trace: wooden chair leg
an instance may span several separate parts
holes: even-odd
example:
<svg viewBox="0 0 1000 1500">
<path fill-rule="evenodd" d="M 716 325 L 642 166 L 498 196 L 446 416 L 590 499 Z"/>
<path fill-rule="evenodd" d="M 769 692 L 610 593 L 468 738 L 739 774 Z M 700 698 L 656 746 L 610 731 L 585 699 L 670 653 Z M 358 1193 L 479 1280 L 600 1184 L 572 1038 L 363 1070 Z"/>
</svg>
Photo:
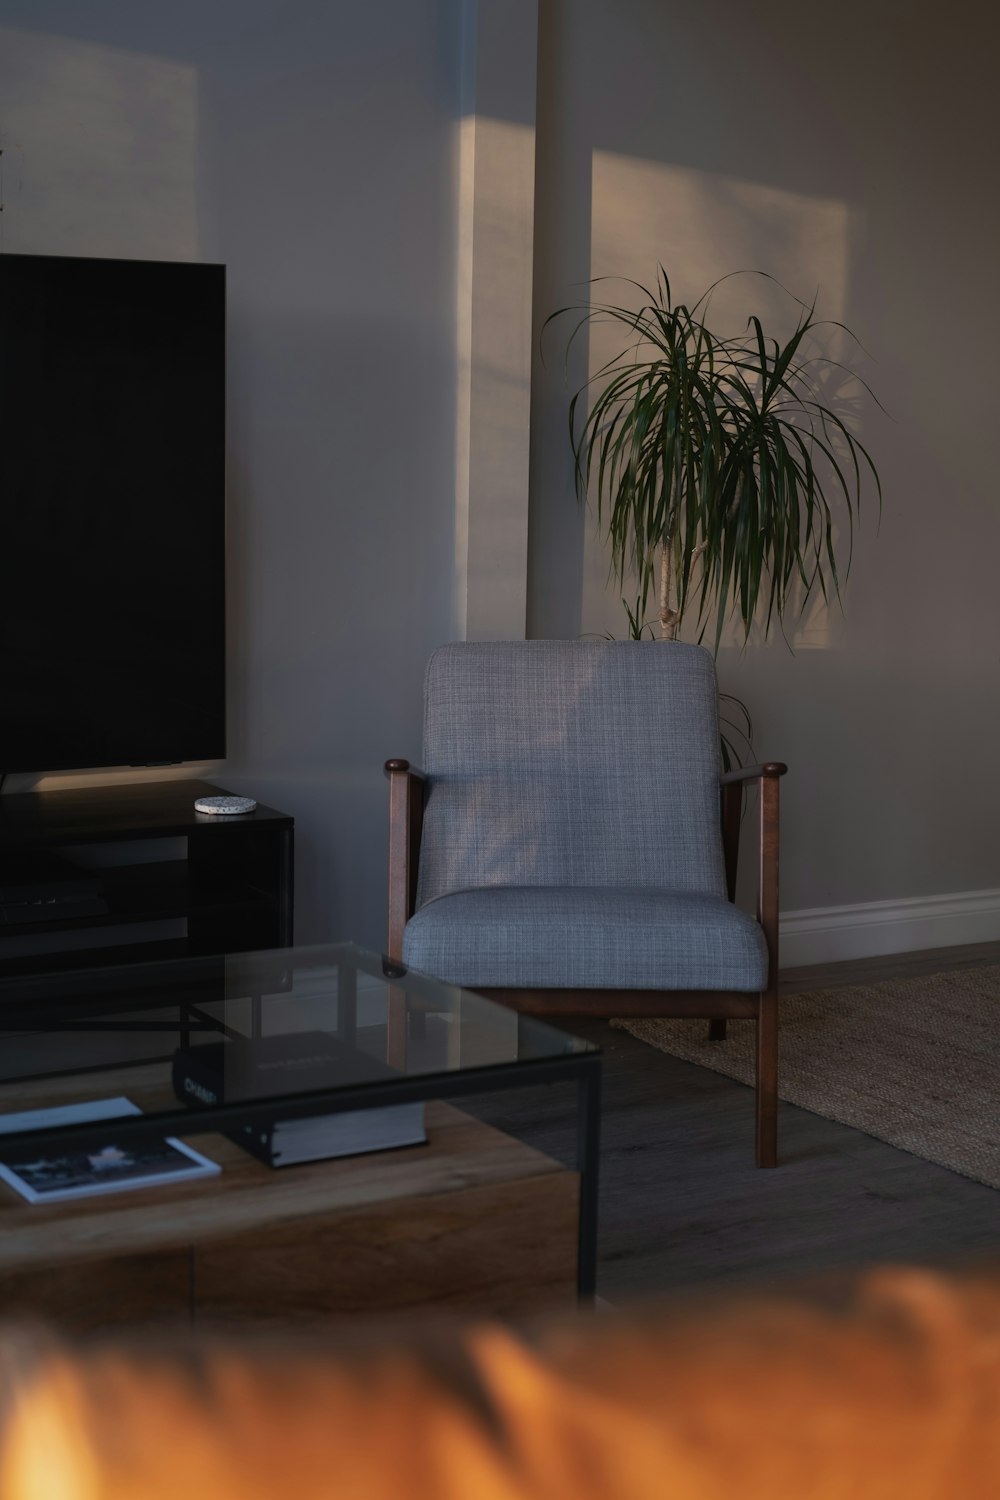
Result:
<svg viewBox="0 0 1000 1500">
<path fill-rule="evenodd" d="M 709 1020 L 709 1041 L 721 1041 L 726 1039 L 727 1031 L 727 1023 L 726 1018 L 717 1018 Z"/>
<path fill-rule="evenodd" d="M 778 1005 L 776 992 L 767 991 L 760 994 L 756 1024 L 756 1162 L 759 1167 L 775 1167 L 777 1162 L 777 1099 L 778 1035 Z"/>
<path fill-rule="evenodd" d="M 389 986 L 388 993 L 386 1059 L 391 1067 L 404 1071 L 406 1067 L 408 1035 L 407 999 L 405 991 L 399 986 Z"/>
</svg>

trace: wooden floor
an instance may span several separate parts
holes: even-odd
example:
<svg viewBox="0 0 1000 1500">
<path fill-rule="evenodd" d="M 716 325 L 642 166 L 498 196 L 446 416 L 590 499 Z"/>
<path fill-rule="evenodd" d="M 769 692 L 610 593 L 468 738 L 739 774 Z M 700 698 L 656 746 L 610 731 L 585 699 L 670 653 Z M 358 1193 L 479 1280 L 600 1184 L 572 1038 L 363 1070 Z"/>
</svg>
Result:
<svg viewBox="0 0 1000 1500">
<path fill-rule="evenodd" d="M 654 1050 L 606 1023 L 580 1020 L 565 1027 L 599 1042 L 605 1051 L 601 1171 L 599 1294 L 616 1304 L 635 1296 L 715 1284 L 731 1285 L 880 1261 L 943 1265 L 1000 1254 L 1000 1193 L 848 1128 L 786 1103 L 779 1105 L 780 1167 L 761 1171 L 753 1166 L 752 1090 L 729 1079 Z M 1000 962 L 1000 942 L 788 971 L 781 979 L 786 992 Z M 556 1156 L 572 1161 L 576 1142 L 570 1099 L 552 1089 L 494 1096 L 475 1111 Z"/>
</svg>

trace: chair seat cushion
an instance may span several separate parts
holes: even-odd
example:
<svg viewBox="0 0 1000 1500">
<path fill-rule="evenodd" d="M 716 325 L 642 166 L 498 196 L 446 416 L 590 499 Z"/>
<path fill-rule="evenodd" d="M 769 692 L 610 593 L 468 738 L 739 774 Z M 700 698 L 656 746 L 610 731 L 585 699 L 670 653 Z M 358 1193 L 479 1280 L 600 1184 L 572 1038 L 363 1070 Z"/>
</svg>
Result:
<svg viewBox="0 0 1000 1500">
<path fill-rule="evenodd" d="M 440 896 L 422 906 L 406 924 L 402 954 L 406 963 L 444 981 L 469 987 L 679 989 L 758 991 L 766 987 L 768 970 L 767 946 L 759 923 L 720 896 L 647 888 L 535 887 L 480 887 Z"/>
</svg>

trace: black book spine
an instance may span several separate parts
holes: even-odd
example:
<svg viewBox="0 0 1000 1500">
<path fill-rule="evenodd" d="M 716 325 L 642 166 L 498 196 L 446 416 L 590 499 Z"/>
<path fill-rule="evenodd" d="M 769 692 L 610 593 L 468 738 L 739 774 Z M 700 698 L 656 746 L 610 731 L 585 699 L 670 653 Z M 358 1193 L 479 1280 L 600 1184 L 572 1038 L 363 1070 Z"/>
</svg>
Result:
<svg viewBox="0 0 1000 1500">
<path fill-rule="evenodd" d="M 213 1065 L 212 1060 L 199 1057 L 199 1052 L 210 1050 L 197 1048 L 193 1049 L 179 1048 L 174 1056 L 172 1067 L 172 1083 L 176 1097 L 183 1103 L 194 1106 L 212 1107 L 225 1101 L 224 1075 L 221 1069 Z"/>
<path fill-rule="evenodd" d="M 218 1051 L 215 1047 L 192 1048 L 179 1048 L 173 1057 L 172 1080 L 175 1095 L 181 1101 L 196 1108 L 209 1108 L 225 1101 L 224 1075 L 217 1065 Z M 267 1119 L 244 1126 L 225 1127 L 220 1132 L 241 1148 L 252 1154 L 268 1166 L 274 1166 L 276 1158 L 273 1149 L 273 1126 Z"/>
</svg>

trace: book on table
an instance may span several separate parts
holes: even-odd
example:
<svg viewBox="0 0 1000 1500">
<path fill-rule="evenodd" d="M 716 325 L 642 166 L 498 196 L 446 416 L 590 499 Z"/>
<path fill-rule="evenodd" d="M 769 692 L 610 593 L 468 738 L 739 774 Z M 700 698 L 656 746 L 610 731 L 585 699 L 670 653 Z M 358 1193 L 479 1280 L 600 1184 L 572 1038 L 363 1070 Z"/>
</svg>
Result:
<svg viewBox="0 0 1000 1500">
<path fill-rule="evenodd" d="M 268 1098 L 346 1086 L 399 1075 L 387 1064 L 341 1046 L 330 1033 L 311 1031 L 256 1038 L 237 1038 L 177 1049 L 173 1065 L 173 1084 L 177 1097 L 195 1107 L 245 1101 L 266 1102 Z M 324 1113 L 227 1129 L 222 1133 L 272 1167 L 281 1167 L 426 1143 L 424 1104 L 419 1101 Z"/>
<path fill-rule="evenodd" d="M 217 1175 L 221 1167 L 184 1143 L 170 1136 L 157 1141 L 130 1143 L 115 1136 L 113 1120 L 143 1113 L 128 1098 L 118 1097 L 46 1109 L 38 1109 L 0 1116 L 0 1178 L 31 1203 L 55 1202 Z M 3 1135 L 92 1122 L 109 1127 L 96 1139 L 81 1146 L 43 1147 L 4 1145 Z"/>
</svg>

